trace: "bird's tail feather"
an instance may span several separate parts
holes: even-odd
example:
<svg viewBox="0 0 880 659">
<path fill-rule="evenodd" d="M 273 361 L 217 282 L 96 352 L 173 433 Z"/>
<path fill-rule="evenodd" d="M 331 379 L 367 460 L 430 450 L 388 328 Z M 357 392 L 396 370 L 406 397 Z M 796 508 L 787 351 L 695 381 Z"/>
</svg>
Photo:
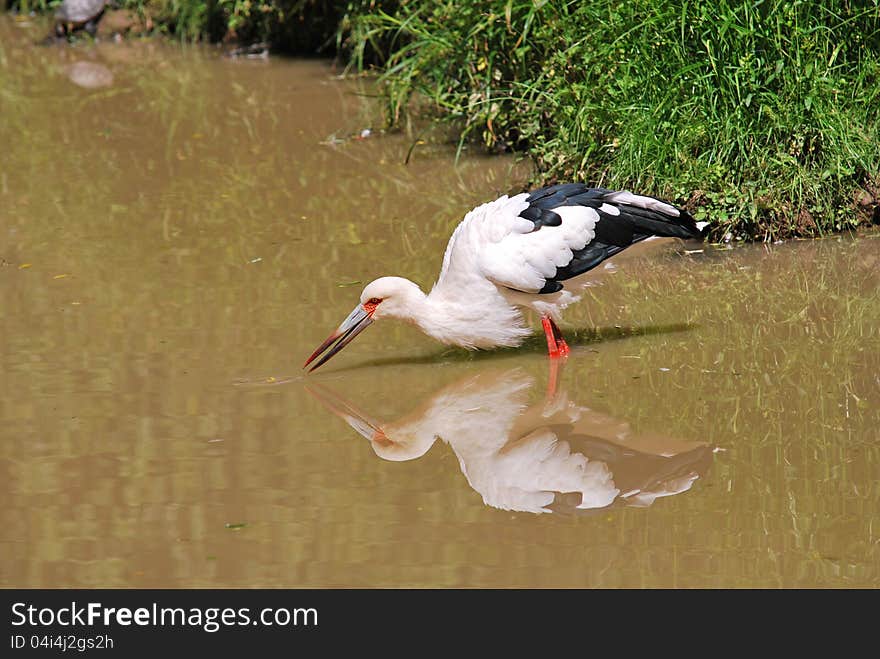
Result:
<svg viewBox="0 0 880 659">
<path fill-rule="evenodd" d="M 608 244 L 623 248 L 652 236 L 665 237 L 675 237 L 685 239 L 700 238 L 704 233 L 689 213 L 663 200 L 622 191 L 606 193 L 601 200 L 615 207 L 616 215 L 605 215 L 609 221 L 597 223 L 596 238 Z M 600 216 L 604 208 L 599 207 Z"/>
</svg>

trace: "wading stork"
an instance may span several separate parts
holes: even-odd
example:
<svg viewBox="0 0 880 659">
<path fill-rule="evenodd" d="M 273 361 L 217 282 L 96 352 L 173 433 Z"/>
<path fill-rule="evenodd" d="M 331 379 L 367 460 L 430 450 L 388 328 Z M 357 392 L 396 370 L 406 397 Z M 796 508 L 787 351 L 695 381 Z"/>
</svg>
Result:
<svg viewBox="0 0 880 659">
<path fill-rule="evenodd" d="M 401 277 L 382 277 L 369 283 L 361 293 L 360 302 L 336 330 L 306 360 L 304 368 L 323 355 L 309 370 L 314 370 L 334 356 L 375 320 L 394 318 L 413 324 L 426 334 L 443 343 L 471 349 L 518 346 L 531 333 L 521 311 L 528 308 L 540 314 L 551 359 L 566 356 L 570 351 L 556 323 L 563 309 L 579 299 L 578 293 L 589 281 L 588 271 L 629 247 L 651 237 L 699 238 L 702 229 L 687 212 L 657 198 L 573 183 L 551 186 L 512 196 L 505 195 L 470 211 L 456 228 L 447 245 L 439 277 L 427 295 L 413 282 Z"/>
</svg>

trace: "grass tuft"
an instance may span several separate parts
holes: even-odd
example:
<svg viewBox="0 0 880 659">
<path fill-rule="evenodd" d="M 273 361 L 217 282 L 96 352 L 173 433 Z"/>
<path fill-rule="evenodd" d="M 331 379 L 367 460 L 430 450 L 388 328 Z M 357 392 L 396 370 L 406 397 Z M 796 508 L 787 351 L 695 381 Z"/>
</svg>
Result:
<svg viewBox="0 0 880 659">
<path fill-rule="evenodd" d="M 540 181 L 576 179 L 610 187 L 631 188 L 687 202 L 699 219 L 711 219 L 715 239 L 728 233 L 750 239 L 770 240 L 798 235 L 817 235 L 853 227 L 867 220 L 866 206 L 878 203 L 880 80 L 880 6 L 877 2 L 758 0 L 754 2 L 647 0 L 574 2 L 513 0 L 479 2 L 410 0 L 388 11 L 379 9 L 351 16 L 346 28 L 354 66 L 364 67 L 364 53 L 375 53 L 385 91 L 389 123 L 397 126 L 408 113 L 427 113 L 455 125 L 462 142 L 476 141 L 493 150 L 526 150 L 535 160 Z"/>
</svg>

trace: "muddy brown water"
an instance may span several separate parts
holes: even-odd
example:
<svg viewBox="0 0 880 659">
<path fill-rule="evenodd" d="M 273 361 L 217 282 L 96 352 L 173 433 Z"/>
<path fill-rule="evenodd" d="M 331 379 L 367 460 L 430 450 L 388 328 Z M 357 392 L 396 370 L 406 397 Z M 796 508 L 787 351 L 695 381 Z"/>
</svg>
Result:
<svg viewBox="0 0 880 659">
<path fill-rule="evenodd" d="M 549 393 L 549 365 L 539 336 L 521 349 L 475 355 L 439 346 L 407 326 L 375 325 L 315 375 L 303 376 L 301 362 L 353 307 L 362 284 L 381 274 L 401 274 L 430 287 L 452 228 L 471 206 L 521 186 L 524 168 L 504 158 L 455 157 L 445 144 L 419 144 L 404 165 L 413 136 L 380 134 L 366 84 L 339 80 L 327 62 L 223 60 L 215 51 L 150 42 L 35 48 L 40 27 L 0 19 L 0 542 L 0 586 L 244 587 L 263 586 L 878 587 L 880 579 L 880 239 L 876 233 L 766 246 L 719 247 L 673 243 L 625 264 L 565 317 L 573 353 Z"/>
</svg>

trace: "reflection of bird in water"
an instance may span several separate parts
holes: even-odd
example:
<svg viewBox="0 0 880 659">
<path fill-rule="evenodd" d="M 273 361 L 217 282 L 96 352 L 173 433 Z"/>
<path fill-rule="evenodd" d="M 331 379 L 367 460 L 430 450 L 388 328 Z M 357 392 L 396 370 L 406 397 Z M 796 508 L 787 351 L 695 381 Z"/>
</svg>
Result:
<svg viewBox="0 0 880 659">
<path fill-rule="evenodd" d="M 94 37 L 97 30 L 97 24 L 105 8 L 106 0 L 64 0 L 55 13 L 55 31 L 57 37 L 64 37 L 74 30 L 81 28 L 85 30 L 90 36 Z"/>
<path fill-rule="evenodd" d="M 527 406 L 527 397 L 534 380 L 518 369 L 500 372 L 483 372 L 443 388 L 412 413 L 397 422 L 381 424 L 323 386 L 310 383 L 307 387 L 324 405 L 370 441 L 375 453 L 385 460 L 402 461 L 422 457 L 439 438 L 451 446 L 471 487 L 481 494 L 486 504 L 501 509 L 538 513 L 561 509 L 582 510 L 604 508 L 617 501 L 630 505 L 649 506 L 656 498 L 685 492 L 711 465 L 713 449 L 704 443 L 683 441 L 657 434 L 634 432 L 628 423 L 569 401 L 562 391 L 545 399 L 543 404 Z"/>
<path fill-rule="evenodd" d="M 590 271 L 627 248 L 655 236 L 698 238 L 702 231 L 688 213 L 660 200 L 627 192 L 590 188 L 581 184 L 565 184 L 498 199 L 468 212 L 449 240 L 438 280 L 427 296 L 414 282 L 398 277 L 382 277 L 365 286 L 358 305 L 345 320 L 306 361 L 305 366 L 325 353 L 312 369 L 326 362 L 376 319 L 395 318 L 409 322 L 440 342 L 472 349 L 519 345 L 530 332 L 521 311 L 528 308 L 541 315 L 550 357 L 564 357 L 570 351 L 556 323 L 563 309 L 579 299 L 579 291 L 591 281 Z"/>
</svg>

